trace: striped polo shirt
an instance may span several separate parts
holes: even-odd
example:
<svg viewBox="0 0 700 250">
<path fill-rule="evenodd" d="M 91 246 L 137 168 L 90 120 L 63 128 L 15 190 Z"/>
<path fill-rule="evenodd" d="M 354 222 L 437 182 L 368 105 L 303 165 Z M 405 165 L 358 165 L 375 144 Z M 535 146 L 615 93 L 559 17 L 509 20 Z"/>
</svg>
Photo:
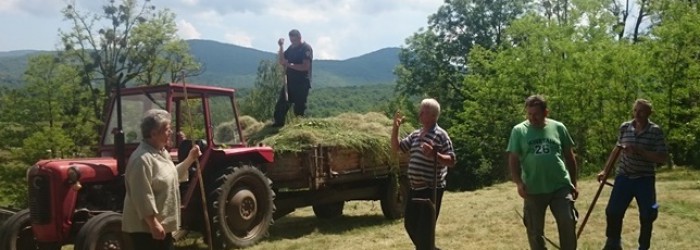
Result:
<svg viewBox="0 0 700 250">
<path fill-rule="evenodd" d="M 622 145 L 634 145 L 648 151 L 657 152 L 666 152 L 668 151 L 663 132 L 658 125 L 650 121 L 644 129 L 638 134 L 635 127 L 636 122 L 632 120 L 623 123 L 620 127 L 620 133 L 618 143 Z M 652 161 L 648 160 L 637 154 L 628 155 L 623 152 L 620 158 L 617 173 L 618 174 L 627 176 L 631 178 L 636 178 L 646 176 L 655 176 L 655 169 L 658 164 Z"/>
<path fill-rule="evenodd" d="M 434 173 L 434 164 L 432 155 L 428 156 L 423 153 L 421 149 L 421 143 L 426 142 L 432 144 L 434 148 L 440 149 L 438 153 L 450 155 L 454 160 L 455 156 L 452 144 L 447 132 L 436 124 L 433 128 L 428 129 L 425 135 L 421 138 L 421 129 L 416 130 L 400 141 L 400 149 L 404 152 L 409 153 L 410 157 L 408 168 L 408 175 L 412 188 L 423 188 L 432 187 L 435 178 Z M 438 166 L 438 187 L 444 188 L 446 184 L 447 166 Z"/>
</svg>

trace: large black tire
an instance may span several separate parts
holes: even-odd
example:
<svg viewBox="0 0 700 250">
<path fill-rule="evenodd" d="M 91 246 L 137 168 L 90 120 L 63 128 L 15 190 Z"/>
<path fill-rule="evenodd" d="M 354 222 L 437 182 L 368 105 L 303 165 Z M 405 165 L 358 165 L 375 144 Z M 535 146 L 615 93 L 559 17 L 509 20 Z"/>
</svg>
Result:
<svg viewBox="0 0 700 250">
<path fill-rule="evenodd" d="M 129 237 L 122 233 L 122 215 L 115 212 L 105 212 L 94 217 L 88 220 L 78 233 L 75 240 L 74 249 L 77 250 L 109 250 L 132 249 Z"/>
<path fill-rule="evenodd" d="M 316 217 L 320 219 L 331 219 L 336 218 L 342 216 L 343 212 L 344 205 L 344 201 L 339 201 L 341 202 L 330 203 L 324 204 L 312 205 L 313 211 Z"/>
<path fill-rule="evenodd" d="M 380 201 L 383 214 L 386 219 L 391 220 L 395 220 L 403 218 L 405 209 L 407 202 L 408 193 L 409 189 L 409 184 L 408 177 L 402 174 L 397 180 L 395 175 L 391 175 L 387 180 L 384 190 L 384 195 Z"/>
<path fill-rule="evenodd" d="M 252 246 L 268 235 L 268 230 L 273 221 L 273 214 L 275 209 L 274 202 L 275 195 L 271 187 L 272 183 L 259 169 L 248 165 L 244 165 L 237 167 L 230 167 L 230 172 L 217 180 L 218 187 L 213 192 L 210 209 L 210 216 L 212 217 L 213 249 L 243 248 Z"/>
<path fill-rule="evenodd" d="M 11 216 L 4 222 L 0 228 L 0 249 L 15 250 L 30 250 L 39 249 L 39 245 L 36 241 L 32 231 L 29 210 L 25 209 L 18 212 Z"/>
</svg>

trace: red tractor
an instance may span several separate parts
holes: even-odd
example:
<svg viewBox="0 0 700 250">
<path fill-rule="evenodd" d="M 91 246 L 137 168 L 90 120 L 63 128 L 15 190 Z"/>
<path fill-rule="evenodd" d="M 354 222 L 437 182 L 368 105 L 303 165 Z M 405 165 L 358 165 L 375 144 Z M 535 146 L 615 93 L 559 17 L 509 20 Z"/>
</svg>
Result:
<svg viewBox="0 0 700 250">
<path fill-rule="evenodd" d="M 168 84 L 160 86 L 136 87 L 121 90 L 109 103 L 110 111 L 99 146 L 99 158 L 41 160 L 27 170 L 27 176 L 29 208 L 18 212 L 6 220 L 0 232 L 0 249 L 16 250 L 37 249 L 58 249 L 65 244 L 75 244 L 75 250 L 100 249 L 128 249 L 128 242 L 121 234 L 121 213 L 125 191 L 123 177 L 126 160 L 142 139 L 139 127 L 140 120 L 145 111 L 155 108 L 167 110 L 171 113 L 176 136 L 186 133 L 190 140 L 177 136 L 172 141 L 182 146 L 170 149 L 172 160 L 178 162 L 178 151 L 188 150 L 195 141 L 202 150 L 200 164 L 205 181 L 209 213 L 214 229 L 213 243 L 219 248 L 225 246 L 245 246 L 254 244 L 263 237 L 272 221 L 274 193 L 271 188 L 271 182 L 258 168 L 261 164 L 272 162 L 275 156 L 271 147 L 249 147 L 242 139 L 242 132 L 238 125 L 238 113 L 235 103 L 234 90 L 214 87 L 177 84 Z M 190 181 L 181 185 L 182 199 L 182 220 L 188 229 L 204 232 L 202 197 L 197 189 L 199 180 L 192 166 Z"/>
<path fill-rule="evenodd" d="M 317 218 L 330 218 L 341 215 L 345 200 L 380 200 L 383 214 L 388 219 L 398 219 L 403 217 L 408 180 L 406 176 L 407 155 L 400 155 L 398 162 L 374 161 L 369 152 L 331 146 L 313 146 L 301 152 L 275 154 L 272 148 L 264 146 L 247 146 L 239 122 L 233 89 L 181 84 L 118 89 L 109 104 L 110 111 L 99 146 L 99 158 L 41 160 L 27 170 L 28 198 L 29 208 L 16 213 L 6 220 L 0 229 L 0 250 L 57 249 L 66 244 L 74 244 L 76 250 L 111 249 L 130 249 L 128 240 L 121 233 L 121 213 L 125 191 L 123 176 L 126 160 L 141 141 L 140 120 L 146 111 L 157 107 L 171 112 L 175 147 L 169 150 L 174 163 L 183 160 L 195 142 L 203 152 L 199 162 L 202 179 L 192 166 L 189 181 L 181 184 L 182 231 L 208 232 L 205 221 L 210 223 L 213 249 L 241 248 L 253 245 L 266 236 L 274 218 L 281 217 L 300 207 L 312 206 Z M 204 192 L 199 191 L 199 184 L 203 179 Z"/>
</svg>

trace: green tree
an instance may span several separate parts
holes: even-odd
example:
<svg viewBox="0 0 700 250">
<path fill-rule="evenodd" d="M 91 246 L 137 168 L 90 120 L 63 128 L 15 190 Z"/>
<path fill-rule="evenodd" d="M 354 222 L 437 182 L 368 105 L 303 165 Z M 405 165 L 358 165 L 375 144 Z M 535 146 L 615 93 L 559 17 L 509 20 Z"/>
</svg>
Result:
<svg viewBox="0 0 700 250">
<path fill-rule="evenodd" d="M 91 145 L 97 138 L 95 131 L 85 128 L 96 122 L 89 120 L 89 112 L 81 106 L 90 98 L 79 83 L 80 79 L 74 68 L 64 64 L 60 58 L 49 54 L 45 54 L 30 58 L 28 68 L 24 75 L 25 88 L 17 90 L 18 98 L 8 104 L 10 109 L 5 114 L 10 116 L 19 129 L 24 131 L 17 134 L 21 138 L 22 146 L 21 154 L 26 163 L 32 163 L 42 157 L 65 157 L 77 154 L 85 154 L 90 148 L 76 145 Z"/>
<path fill-rule="evenodd" d="M 255 80 L 254 87 L 241 103 L 241 112 L 242 114 L 251 116 L 257 120 L 262 121 L 270 119 L 273 117 L 274 107 L 279 95 L 281 89 L 283 85 L 283 73 L 281 68 L 276 61 L 262 60 L 258 67 L 257 76 Z"/>
<path fill-rule="evenodd" d="M 445 104 L 443 108 L 447 113 L 460 111 L 462 102 L 469 99 L 470 87 L 462 87 L 464 75 L 468 72 L 468 53 L 473 46 L 478 45 L 484 48 L 494 49 L 503 42 L 503 31 L 510 23 L 526 11 L 526 0 L 504 0 L 486 1 L 464 0 L 448 0 L 437 12 L 429 17 L 429 24 L 427 29 L 422 29 L 406 40 L 407 46 L 400 51 L 400 64 L 396 70 L 398 92 L 407 96 L 426 96 L 433 97 Z M 445 119 L 445 123 L 450 124 L 449 119 Z"/>
<path fill-rule="evenodd" d="M 138 0 L 126 0 L 118 1 L 112 0 L 103 6 L 102 13 L 92 13 L 79 11 L 73 3 L 66 6 L 62 12 L 66 20 L 74 24 L 72 29 L 60 32 L 65 55 L 79 69 L 82 85 L 89 89 L 93 97 L 90 103 L 96 119 L 102 120 L 103 103 L 108 94 L 117 86 L 123 87 L 128 84 L 139 85 L 150 85 L 162 83 L 163 79 L 175 79 L 180 71 L 195 71 L 198 66 L 190 56 L 186 44 L 175 36 L 176 28 L 174 22 L 174 15 L 167 10 L 159 11 L 147 0 L 140 4 Z"/>
<path fill-rule="evenodd" d="M 659 1 L 652 11 L 661 18 L 659 23 L 651 32 L 654 39 L 644 44 L 655 73 L 654 78 L 649 81 L 650 88 L 649 95 L 653 97 L 657 106 L 654 119 L 663 126 L 673 153 L 673 159 L 676 164 L 700 166 L 700 141 L 700 104 L 697 99 L 700 94 L 700 61 L 698 60 L 700 53 L 700 10 L 697 1 Z"/>
</svg>

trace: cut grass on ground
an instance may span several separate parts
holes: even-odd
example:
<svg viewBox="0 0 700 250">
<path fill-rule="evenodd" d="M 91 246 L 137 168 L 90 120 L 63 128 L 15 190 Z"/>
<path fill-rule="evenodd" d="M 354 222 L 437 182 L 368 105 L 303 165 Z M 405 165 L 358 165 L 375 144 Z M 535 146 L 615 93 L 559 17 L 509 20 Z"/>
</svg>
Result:
<svg viewBox="0 0 700 250">
<path fill-rule="evenodd" d="M 354 201 L 347 202 L 342 217 L 330 220 L 320 220 L 315 218 L 310 208 L 300 209 L 276 221 L 271 228 L 270 235 L 257 245 L 249 248 L 253 250 L 290 249 L 414 249 L 403 227 L 402 220 L 388 221 L 383 218 L 379 202 Z M 516 211 L 522 211 L 522 200 L 518 197 L 513 183 L 505 183 L 471 192 L 447 192 L 444 197 L 442 210 L 438 222 L 436 243 L 443 249 L 501 249 L 508 250 L 528 248 L 524 227 Z M 700 239 L 700 171 L 678 169 L 661 171 L 658 176 L 657 185 L 658 200 L 661 207 L 659 217 L 655 224 L 651 249 L 687 250 L 696 249 Z M 605 218 L 604 211 L 611 189 L 606 186 L 587 224 L 579 242 L 579 249 L 601 249 L 605 239 Z M 623 232 L 624 249 L 634 249 L 638 247 L 636 242 L 639 228 L 637 206 L 633 201 L 625 217 Z M 591 178 L 580 181 L 580 195 L 577 206 L 582 218 L 587 210 L 598 187 L 597 183 Z M 178 249 L 207 249 L 201 238 L 191 237 L 178 243 Z M 546 236 L 558 244 L 558 239 L 555 223 L 549 211 L 546 220 Z M 65 249 L 71 249 L 68 245 Z"/>
</svg>

